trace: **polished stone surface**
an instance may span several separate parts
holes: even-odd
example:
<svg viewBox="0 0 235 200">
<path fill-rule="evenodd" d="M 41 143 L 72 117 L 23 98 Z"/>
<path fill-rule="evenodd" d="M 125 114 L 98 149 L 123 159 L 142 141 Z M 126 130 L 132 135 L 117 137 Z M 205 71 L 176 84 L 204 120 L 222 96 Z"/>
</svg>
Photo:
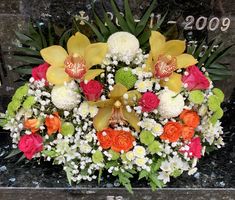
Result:
<svg viewBox="0 0 235 200">
<path fill-rule="evenodd" d="M 39 4 L 37 0 L 0 0 L 0 36 L 1 52 L 3 59 L 5 69 L 7 67 L 8 75 L 3 77 L 1 81 L 2 87 L 0 87 L 0 93 L 6 93 L 10 96 L 16 87 L 15 81 L 17 80 L 18 76 L 9 69 L 17 65 L 16 61 L 11 57 L 16 41 L 14 31 L 22 30 L 27 28 L 27 23 L 30 18 L 38 22 L 44 22 L 49 20 L 56 24 L 59 28 L 65 28 L 70 26 L 72 16 L 76 15 L 81 15 L 80 11 L 84 11 L 88 13 L 83 16 L 85 17 L 89 15 L 91 19 L 91 5 L 94 1 L 96 6 L 96 10 L 100 15 L 100 5 L 99 7 L 100 0 L 41 0 Z M 180 33 L 184 25 L 183 24 L 184 19 L 189 15 L 193 15 L 196 19 L 201 16 L 209 17 L 210 20 L 213 17 L 218 17 L 220 20 L 224 17 L 229 17 L 231 20 L 231 24 L 228 30 L 225 32 L 220 31 L 219 29 L 213 32 L 206 29 L 199 31 L 192 30 L 196 40 L 204 36 L 208 36 L 208 38 L 212 38 L 215 36 L 221 35 L 222 39 L 227 42 L 228 45 L 235 42 L 235 16 L 235 1 L 231 0 L 158 0 L 158 4 L 154 11 L 155 17 L 158 14 L 162 14 L 168 10 L 169 12 L 167 19 L 167 21 L 177 21 L 177 28 Z M 136 15 L 137 19 L 149 5 L 151 1 L 135 0 L 130 0 L 130 4 Z M 222 87 L 228 99 L 235 84 L 234 74 L 232 77 L 226 80 L 217 82 L 216 85 Z M 235 66 L 233 59 L 235 53 L 234 48 L 223 60 L 224 62 L 230 63 L 230 67 L 234 72 Z M 123 0 L 115 0 L 122 9 L 123 6 Z M 104 1 L 107 8 L 110 9 L 110 5 L 108 1 Z M 9 91 L 10 88 L 14 89 Z"/>
</svg>

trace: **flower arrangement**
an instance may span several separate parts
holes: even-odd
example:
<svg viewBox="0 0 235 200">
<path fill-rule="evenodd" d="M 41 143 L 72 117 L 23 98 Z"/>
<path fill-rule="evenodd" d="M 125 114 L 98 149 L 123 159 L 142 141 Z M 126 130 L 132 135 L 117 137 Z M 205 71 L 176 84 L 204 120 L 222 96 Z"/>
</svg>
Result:
<svg viewBox="0 0 235 200">
<path fill-rule="evenodd" d="M 45 63 L 33 68 L 32 76 L 28 82 L 17 89 L 8 106 L 4 119 L 3 129 L 10 130 L 14 148 L 19 149 L 27 159 L 42 158 L 48 161 L 53 160 L 54 164 L 63 165 L 70 184 L 87 180 L 100 179 L 103 170 L 118 177 L 121 184 L 131 191 L 131 179 L 136 173 L 139 179 L 145 178 L 153 189 L 164 186 L 172 177 L 176 177 L 187 171 L 190 176 L 197 171 L 197 162 L 205 153 L 208 147 L 213 146 L 219 148 L 224 145 L 222 136 L 223 132 L 219 119 L 224 115 L 221 106 L 225 96 L 222 91 L 214 86 L 204 67 L 202 71 L 197 67 L 198 60 L 191 54 L 185 53 L 186 47 L 186 42 L 181 40 L 168 40 L 160 32 L 152 30 L 149 39 L 149 51 L 143 51 L 140 47 L 139 40 L 132 34 L 126 31 L 118 31 L 114 33 L 104 42 L 91 43 L 87 36 L 78 31 L 68 39 L 67 50 L 57 44 L 44 48 L 40 52 Z"/>
</svg>

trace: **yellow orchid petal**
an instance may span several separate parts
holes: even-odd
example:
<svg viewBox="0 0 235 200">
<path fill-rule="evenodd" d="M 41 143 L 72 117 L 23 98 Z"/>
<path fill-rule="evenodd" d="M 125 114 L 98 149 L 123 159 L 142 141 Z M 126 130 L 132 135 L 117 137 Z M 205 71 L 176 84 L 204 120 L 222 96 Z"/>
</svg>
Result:
<svg viewBox="0 0 235 200">
<path fill-rule="evenodd" d="M 48 47 L 41 50 L 40 53 L 42 57 L 46 62 L 55 67 L 62 67 L 64 66 L 64 62 L 68 55 L 64 48 L 58 45 L 54 45 L 49 47 Z"/>
<path fill-rule="evenodd" d="M 181 77 L 182 77 L 181 75 L 174 72 L 172 72 L 174 73 L 170 76 L 168 81 L 166 81 L 162 80 L 160 83 L 160 85 L 164 87 L 165 86 L 166 86 L 171 90 L 177 93 L 179 93 L 181 91 L 182 85 Z"/>
<path fill-rule="evenodd" d="M 149 56 L 145 63 L 146 65 L 146 67 L 144 69 L 145 72 L 152 72 L 154 67 L 153 59 L 152 52 L 151 53 L 150 51 Z"/>
<path fill-rule="evenodd" d="M 87 80 L 88 81 L 95 78 L 95 77 L 99 75 L 103 72 L 105 71 L 102 69 L 91 69 L 93 70 L 88 70 L 84 76 L 84 80 Z"/>
<path fill-rule="evenodd" d="M 74 53 L 76 53 L 83 57 L 84 57 L 85 48 L 89 45 L 90 45 L 90 40 L 83 34 L 79 32 L 76 33 L 76 34 L 70 37 L 67 43 L 67 48 L 70 55 Z"/>
<path fill-rule="evenodd" d="M 52 84 L 59 85 L 63 85 L 65 81 L 66 82 L 70 82 L 72 80 L 69 76 L 65 71 L 65 69 L 60 67 L 50 66 L 47 71 L 46 76 L 48 81 Z"/>
<path fill-rule="evenodd" d="M 154 62 L 156 62 L 159 55 L 163 53 L 162 52 L 164 49 L 166 42 L 165 42 L 166 40 L 164 36 L 159 32 L 155 31 L 151 31 L 151 35 L 149 40 L 150 44 L 150 46 Z"/>
<path fill-rule="evenodd" d="M 180 68 L 186 68 L 190 66 L 194 65 L 198 62 L 197 59 L 195 59 L 192 55 L 188 54 L 182 54 L 176 57 L 177 61 L 177 66 L 178 70 Z"/>
<path fill-rule="evenodd" d="M 94 127 L 97 131 L 101 131 L 109 126 L 109 121 L 111 117 L 112 113 L 112 107 L 106 107 L 99 109 L 99 110 L 97 114 L 93 119 L 93 123 Z"/>
<path fill-rule="evenodd" d="M 93 66 L 99 64 L 101 64 L 104 59 L 106 54 L 108 50 L 108 47 L 106 43 L 95 43 L 87 46 L 85 50 L 84 56 L 88 69 Z"/>
<path fill-rule="evenodd" d="M 127 92 L 127 88 L 121 84 L 120 83 L 116 83 L 118 84 L 114 85 L 113 89 L 109 94 L 109 98 L 113 99 L 121 97 Z"/>
<path fill-rule="evenodd" d="M 177 40 L 169 40 L 171 41 L 167 41 L 165 44 L 165 45 L 164 49 L 162 53 L 166 55 L 177 56 L 182 54 L 185 50 L 186 46 L 185 41 Z"/>
<path fill-rule="evenodd" d="M 134 106 L 138 101 L 141 97 L 141 93 L 136 90 L 132 90 L 127 92 L 126 93 L 124 93 L 128 95 L 128 99 L 124 99 L 126 98 L 122 97 L 122 103 L 126 104 L 124 105 Z"/>
<path fill-rule="evenodd" d="M 94 106 L 101 107 L 101 108 L 109 106 L 113 106 L 114 102 L 114 100 L 110 99 L 106 100 L 103 100 L 105 101 L 101 100 L 96 102 L 90 102 L 92 101 L 87 102 L 90 104 L 88 105 Z"/>
<path fill-rule="evenodd" d="M 135 111 L 132 110 L 132 112 L 128 112 L 125 108 L 123 110 L 122 108 L 123 115 L 124 117 L 133 128 L 138 132 L 140 131 L 140 128 L 138 124 L 139 122 L 139 118 L 135 112 Z"/>
</svg>

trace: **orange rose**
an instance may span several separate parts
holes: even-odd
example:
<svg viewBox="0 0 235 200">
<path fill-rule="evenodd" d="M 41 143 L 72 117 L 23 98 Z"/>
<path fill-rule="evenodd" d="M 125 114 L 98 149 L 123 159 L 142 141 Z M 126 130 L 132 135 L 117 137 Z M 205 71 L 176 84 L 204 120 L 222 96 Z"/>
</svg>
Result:
<svg viewBox="0 0 235 200">
<path fill-rule="evenodd" d="M 115 134 L 116 136 L 116 131 L 110 128 L 104 130 L 103 131 L 97 132 L 97 137 L 101 147 L 104 149 L 106 149 L 110 148 L 114 140 Z"/>
<path fill-rule="evenodd" d="M 190 126 L 194 128 L 195 128 L 199 125 L 200 121 L 200 118 L 196 112 L 191 110 L 182 110 L 184 111 L 180 114 L 180 118 L 184 123 L 185 124 L 188 126 Z"/>
<path fill-rule="evenodd" d="M 185 140 L 191 140 L 194 135 L 195 132 L 193 127 L 187 126 L 188 125 L 183 125 L 182 130 L 182 138 Z"/>
<path fill-rule="evenodd" d="M 45 124 L 47 127 L 47 131 L 48 135 L 52 135 L 52 134 L 57 132 L 58 130 L 60 133 L 61 129 L 61 120 L 58 114 L 58 112 L 54 112 L 52 116 L 51 115 L 46 117 Z"/>
<path fill-rule="evenodd" d="M 162 135 L 159 137 L 163 140 L 169 140 L 171 142 L 175 142 L 180 138 L 182 131 L 182 125 L 180 123 L 176 122 L 167 122 L 164 127 L 164 131 Z"/>
<path fill-rule="evenodd" d="M 30 129 L 32 133 L 34 133 L 38 131 L 39 129 L 40 124 L 40 120 L 38 119 L 27 119 L 26 121 L 25 119 L 24 126 L 25 129 Z"/>
<path fill-rule="evenodd" d="M 130 150 L 132 147 L 133 149 L 133 143 L 135 140 L 134 136 L 129 132 L 127 131 L 117 130 L 114 138 L 113 141 L 112 146 L 111 144 L 111 149 L 117 152 L 123 151 L 122 150 L 126 152 Z"/>
</svg>

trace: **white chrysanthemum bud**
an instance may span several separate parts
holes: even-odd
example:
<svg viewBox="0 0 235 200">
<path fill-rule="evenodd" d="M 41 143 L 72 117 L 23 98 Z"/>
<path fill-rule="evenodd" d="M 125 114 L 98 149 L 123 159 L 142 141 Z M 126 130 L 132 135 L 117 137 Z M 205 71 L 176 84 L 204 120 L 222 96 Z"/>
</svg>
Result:
<svg viewBox="0 0 235 200">
<path fill-rule="evenodd" d="M 184 105 L 184 100 L 182 95 L 169 90 L 165 90 L 157 97 L 160 99 L 160 103 L 158 109 L 160 115 L 164 118 L 171 118 L 176 117 L 183 111 Z"/>
<path fill-rule="evenodd" d="M 116 56 L 120 59 L 118 60 L 124 61 L 124 62 L 128 60 L 131 61 L 133 60 L 137 53 L 139 48 L 139 42 L 137 38 L 133 35 L 127 32 L 116 32 L 109 37 L 107 42 L 109 50 L 109 53 L 113 55 L 111 56 Z M 121 60 L 122 58 L 126 60 Z"/>
<path fill-rule="evenodd" d="M 59 86 L 54 86 L 51 93 L 51 98 L 52 102 L 57 108 L 65 110 L 70 110 L 77 106 L 77 105 L 79 102 L 79 98 L 77 94 L 77 92 L 75 92 L 75 90 L 67 86 L 63 85 Z"/>
</svg>

